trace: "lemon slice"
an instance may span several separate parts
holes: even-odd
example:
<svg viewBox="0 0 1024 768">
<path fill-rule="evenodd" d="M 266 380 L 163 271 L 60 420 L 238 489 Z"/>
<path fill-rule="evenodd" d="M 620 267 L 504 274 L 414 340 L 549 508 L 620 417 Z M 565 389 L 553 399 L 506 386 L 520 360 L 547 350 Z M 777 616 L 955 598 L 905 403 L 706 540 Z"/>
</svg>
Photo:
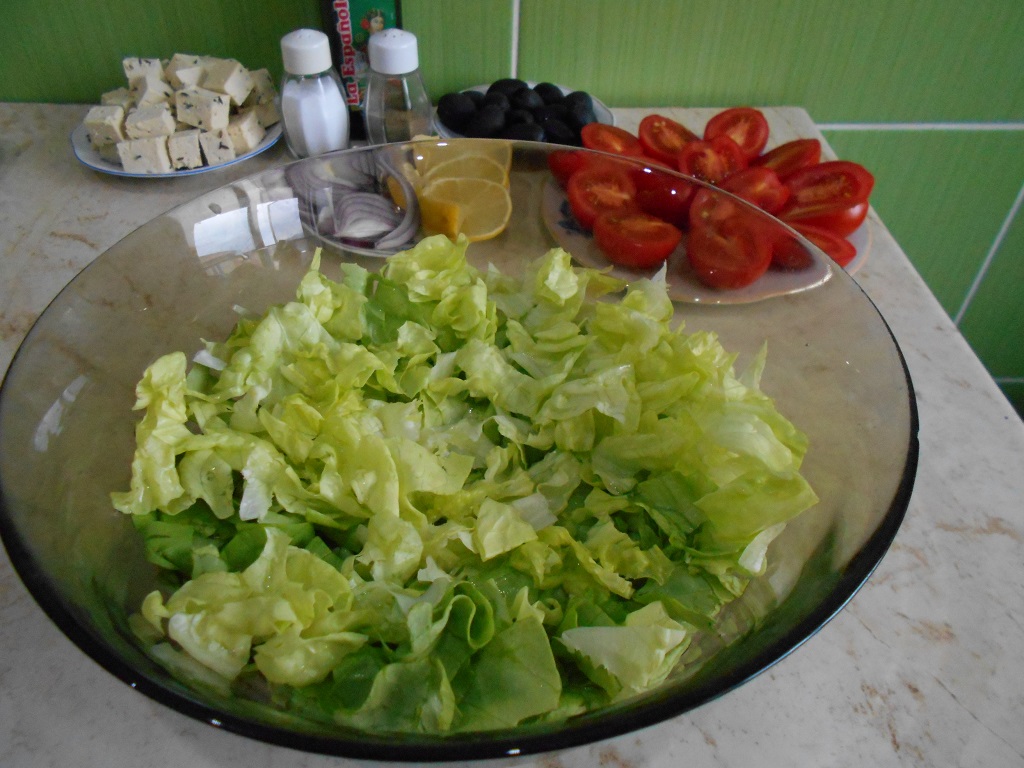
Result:
<svg viewBox="0 0 1024 768">
<path fill-rule="evenodd" d="M 503 185 L 507 188 L 509 182 L 508 169 L 492 158 L 484 155 L 463 155 L 444 160 L 433 166 L 422 175 L 422 179 L 426 182 L 447 178 L 475 178 L 486 179 Z"/>
<path fill-rule="evenodd" d="M 393 201 L 398 207 L 403 209 L 407 208 L 407 204 L 406 195 L 397 177 L 393 175 L 388 175 L 385 180 L 385 184 Z M 397 166 L 398 173 L 411 183 L 413 190 L 417 190 L 423 181 L 421 176 L 411 163 L 405 161 Z"/>
<path fill-rule="evenodd" d="M 428 182 L 423 188 L 419 197 L 423 227 L 429 232 L 445 234 L 454 240 L 460 232 L 471 242 L 491 239 L 505 230 L 511 216 L 512 204 L 508 189 L 500 183 L 483 178 L 442 178 Z"/>
<path fill-rule="evenodd" d="M 510 141 L 487 139 L 458 139 L 444 142 L 433 142 L 425 141 L 415 143 L 413 151 L 415 167 L 422 174 L 443 162 L 466 156 L 487 157 L 499 164 L 507 174 L 511 166 L 512 151 Z"/>
<path fill-rule="evenodd" d="M 462 212 L 459 206 L 454 202 L 433 198 L 425 194 L 420 194 L 419 198 L 421 222 L 423 229 L 428 235 L 435 234 L 444 234 L 453 240 L 457 239 L 462 220 Z"/>
</svg>

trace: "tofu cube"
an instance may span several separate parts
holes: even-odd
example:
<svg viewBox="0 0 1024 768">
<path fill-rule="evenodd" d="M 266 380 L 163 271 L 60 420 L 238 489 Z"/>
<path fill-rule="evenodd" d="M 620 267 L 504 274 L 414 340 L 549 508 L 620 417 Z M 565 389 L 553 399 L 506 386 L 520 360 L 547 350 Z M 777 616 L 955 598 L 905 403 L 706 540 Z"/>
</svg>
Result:
<svg viewBox="0 0 1024 768">
<path fill-rule="evenodd" d="M 203 71 L 202 57 L 190 54 L 175 53 L 163 71 L 165 79 L 177 90 L 190 86 L 200 85 Z M 194 74 L 198 70 L 198 80 Z"/>
<path fill-rule="evenodd" d="M 272 100 L 257 105 L 251 108 L 255 113 L 261 124 L 264 128 L 268 128 L 280 121 L 280 115 L 276 101 Z"/>
<path fill-rule="evenodd" d="M 174 98 L 175 92 L 171 85 L 164 80 L 162 75 L 157 76 L 148 74 L 134 79 L 131 84 L 131 89 L 136 105 L 140 107 L 150 106 L 169 102 Z"/>
<path fill-rule="evenodd" d="M 106 144 L 94 147 L 101 160 L 114 165 L 121 166 L 121 159 L 117 144 Z"/>
<path fill-rule="evenodd" d="M 235 159 L 237 155 L 231 138 L 226 129 L 214 131 L 204 131 L 200 133 L 199 142 L 208 165 L 217 165 Z"/>
<path fill-rule="evenodd" d="M 263 139 L 266 133 L 265 129 L 260 122 L 257 115 L 251 109 L 240 113 L 230 118 L 227 131 L 232 140 L 236 154 L 245 154 L 255 149 Z"/>
<path fill-rule="evenodd" d="M 227 94 L 234 105 L 241 105 L 253 89 L 253 79 L 248 70 L 237 61 L 232 59 L 215 59 L 207 63 L 203 87 L 216 92 Z"/>
<path fill-rule="evenodd" d="M 118 150 L 124 170 L 129 173 L 148 174 L 169 173 L 173 171 L 167 149 L 167 136 L 154 137 L 129 140 L 118 143 Z"/>
<path fill-rule="evenodd" d="M 266 68 L 250 71 L 253 87 L 245 101 L 243 106 L 252 106 L 265 103 L 269 101 L 273 101 L 277 94 L 273 79 L 269 72 Z"/>
<path fill-rule="evenodd" d="M 204 68 L 200 66 L 195 67 L 180 69 L 176 72 L 176 80 L 178 84 L 176 87 L 178 89 L 203 85 L 206 73 Z"/>
<path fill-rule="evenodd" d="M 127 138 L 132 139 L 145 138 L 159 136 L 169 136 L 175 132 L 176 122 L 172 110 L 168 104 L 164 103 L 158 105 L 141 107 L 132 112 L 125 118 L 124 129 Z"/>
<path fill-rule="evenodd" d="M 200 133 L 199 129 L 192 129 L 176 132 L 167 139 L 168 152 L 173 169 L 180 170 L 193 169 L 204 165 L 199 141 Z"/>
<path fill-rule="evenodd" d="M 199 87 L 192 87 L 177 91 L 176 96 L 177 118 L 182 122 L 205 131 L 218 131 L 226 129 L 229 121 L 230 101 L 228 96 Z"/>
<path fill-rule="evenodd" d="M 108 144 L 115 144 L 125 139 L 123 126 L 125 118 L 125 113 L 123 107 L 110 105 L 91 106 L 84 120 L 84 124 L 93 146 L 100 146 Z"/>
<path fill-rule="evenodd" d="M 163 79 L 163 65 L 159 59 L 151 58 L 128 57 L 123 59 L 123 70 L 126 78 L 130 84 L 135 80 L 142 77 L 151 76 L 159 79 Z"/>
<path fill-rule="evenodd" d="M 100 100 L 101 105 L 114 106 L 119 106 L 127 112 L 128 109 L 135 105 L 134 96 L 128 88 L 120 87 L 119 88 L 103 93 Z"/>
</svg>

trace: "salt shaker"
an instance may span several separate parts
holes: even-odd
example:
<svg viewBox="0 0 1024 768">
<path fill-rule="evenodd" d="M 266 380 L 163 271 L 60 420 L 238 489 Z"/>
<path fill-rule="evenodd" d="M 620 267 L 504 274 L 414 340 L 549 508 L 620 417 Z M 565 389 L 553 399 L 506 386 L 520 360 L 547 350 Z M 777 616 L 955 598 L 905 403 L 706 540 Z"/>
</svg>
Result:
<svg viewBox="0 0 1024 768">
<path fill-rule="evenodd" d="M 407 31 L 398 29 L 387 29 L 371 35 L 368 45 L 370 72 L 366 89 L 364 109 L 368 139 L 371 144 L 407 141 L 418 135 L 429 135 L 431 131 L 432 109 L 419 69 L 417 42 L 415 35 Z"/>
<path fill-rule="evenodd" d="M 349 141 L 349 116 L 340 78 L 333 67 L 329 38 L 321 31 L 309 29 L 298 29 L 284 36 L 281 41 L 284 74 L 281 92 L 281 111 L 286 142 L 292 153 L 300 159 L 347 148 Z"/>
</svg>

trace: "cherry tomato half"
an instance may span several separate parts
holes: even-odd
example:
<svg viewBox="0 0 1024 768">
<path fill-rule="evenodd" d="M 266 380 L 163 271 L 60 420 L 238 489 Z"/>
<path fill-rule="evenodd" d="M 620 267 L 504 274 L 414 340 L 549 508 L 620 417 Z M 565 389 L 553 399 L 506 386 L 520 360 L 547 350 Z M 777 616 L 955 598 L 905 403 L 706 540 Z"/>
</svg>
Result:
<svg viewBox="0 0 1024 768">
<path fill-rule="evenodd" d="M 608 211 L 636 210 L 636 188 L 626 170 L 610 164 L 587 166 L 570 175 L 567 187 L 567 194 L 571 208 L 580 225 L 587 229 L 591 229 L 598 214 Z"/>
<path fill-rule="evenodd" d="M 793 224 L 794 228 L 804 237 L 827 254 L 841 267 L 847 267 L 857 255 L 856 247 L 846 239 L 828 230 L 818 227 Z"/>
<path fill-rule="evenodd" d="M 686 144 L 701 138 L 681 124 L 664 116 L 653 114 L 643 118 L 639 125 L 639 139 L 644 151 L 648 156 L 674 166 L 679 153 Z"/>
<path fill-rule="evenodd" d="M 657 217 L 641 212 L 617 212 L 611 211 L 599 214 L 593 228 L 595 242 L 609 260 L 618 265 L 638 269 L 647 269 L 657 267 L 666 260 L 679 244 L 683 233 L 676 227 Z"/>
<path fill-rule="evenodd" d="M 577 150 L 555 150 L 547 156 L 548 166 L 559 185 L 565 190 L 569 178 L 574 172 L 584 167 L 587 163 L 588 156 L 585 152 Z"/>
<path fill-rule="evenodd" d="M 751 165 L 772 168 L 781 178 L 797 170 L 819 163 L 821 156 L 821 145 L 819 140 L 812 138 L 794 140 L 783 144 L 749 161 Z"/>
<path fill-rule="evenodd" d="M 708 286 L 723 289 L 742 288 L 754 282 L 766 272 L 772 261 L 772 241 L 767 230 L 749 209 L 717 192 L 704 188 L 697 192 L 691 205 L 690 221 L 691 225 L 687 237 L 687 259 L 698 278 Z"/>
<path fill-rule="evenodd" d="M 782 179 L 791 192 L 790 200 L 779 213 L 780 217 L 790 222 L 833 213 L 867 202 L 874 184 L 874 177 L 861 165 L 848 161 L 829 161 L 795 171 Z"/>
<path fill-rule="evenodd" d="M 772 214 L 779 212 L 790 196 L 790 191 L 781 181 L 775 171 L 765 167 L 748 167 L 729 176 L 720 184 L 721 188 L 736 195 Z"/>
<path fill-rule="evenodd" d="M 648 166 L 631 169 L 631 177 L 636 188 L 636 202 L 639 209 L 644 212 L 657 217 L 681 229 L 687 228 L 690 204 L 695 190 L 695 185 L 676 175 L 660 171 L 655 167 Z"/>
<path fill-rule="evenodd" d="M 787 223 L 811 226 L 828 230 L 841 237 L 847 237 L 859 228 L 865 219 L 869 209 L 869 203 L 866 201 L 847 208 L 815 216 L 793 218 L 786 216 Z"/>
<path fill-rule="evenodd" d="M 677 159 L 679 170 L 686 174 L 716 185 L 733 173 L 746 167 L 747 163 L 742 151 L 738 144 L 727 136 L 719 136 L 711 140 L 700 140 L 689 142 L 684 146 Z"/>
<path fill-rule="evenodd" d="M 584 147 L 591 149 L 634 157 L 643 156 L 643 148 L 638 138 L 629 132 L 615 126 L 594 122 L 584 126 L 581 131 L 581 139 Z"/>
<path fill-rule="evenodd" d="M 769 138 L 769 125 L 766 118 L 759 110 L 749 107 L 734 107 L 723 111 L 714 116 L 706 125 L 703 138 L 710 141 L 720 136 L 727 136 L 739 145 L 745 158 L 749 161 L 757 157 L 763 150 Z"/>
<path fill-rule="evenodd" d="M 813 258 L 805 245 L 798 240 L 795 236 L 787 232 L 779 231 L 772 241 L 772 248 L 771 267 L 787 271 L 794 271 L 810 267 L 813 263 Z"/>
</svg>

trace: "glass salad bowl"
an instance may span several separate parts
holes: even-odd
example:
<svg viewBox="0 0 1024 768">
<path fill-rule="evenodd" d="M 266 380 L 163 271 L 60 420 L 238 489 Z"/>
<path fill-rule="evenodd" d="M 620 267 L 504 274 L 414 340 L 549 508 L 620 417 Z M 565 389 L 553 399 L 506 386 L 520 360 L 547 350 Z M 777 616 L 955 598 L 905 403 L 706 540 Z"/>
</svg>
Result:
<svg viewBox="0 0 1024 768">
<path fill-rule="evenodd" d="M 792 652 L 845 605 L 884 557 L 909 503 L 917 464 L 917 409 L 904 360 L 882 316 L 853 280 L 781 223 L 737 199 L 675 174 L 584 150 L 585 161 L 616 163 L 719 198 L 711 216 L 738 221 L 804 266 L 767 272 L 764 287 L 712 288 L 693 277 L 684 236 L 664 268 L 614 265 L 578 220 L 554 169 L 563 157 L 553 145 L 456 139 L 357 149 L 297 162 L 235 182 L 158 217 L 123 239 L 78 275 L 53 301 L 24 340 L 0 389 L 0 532 L 15 568 L 44 611 L 82 651 L 139 692 L 193 718 L 263 741 L 312 752 L 380 760 L 460 760 L 537 753 L 591 742 L 659 722 L 726 694 Z M 475 242 L 426 234 L 426 226 L 487 229 Z M 429 184 L 491 174 L 489 183 Z"/>
</svg>

